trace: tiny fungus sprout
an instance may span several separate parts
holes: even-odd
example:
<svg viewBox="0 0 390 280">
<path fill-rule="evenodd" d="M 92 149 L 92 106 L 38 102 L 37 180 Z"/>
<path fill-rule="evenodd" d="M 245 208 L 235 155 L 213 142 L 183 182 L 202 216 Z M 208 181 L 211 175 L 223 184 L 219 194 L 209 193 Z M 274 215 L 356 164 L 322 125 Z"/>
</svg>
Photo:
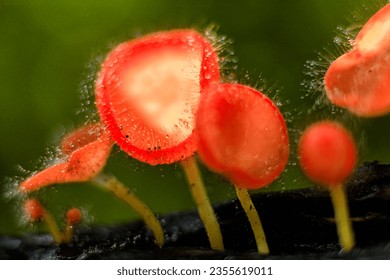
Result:
<svg viewBox="0 0 390 280">
<path fill-rule="evenodd" d="M 74 225 L 79 223 L 82 217 L 81 211 L 77 208 L 72 208 L 67 211 L 66 215 L 65 228 L 62 234 L 55 220 L 51 214 L 47 211 L 37 199 L 27 199 L 24 204 L 24 208 L 30 222 L 34 223 L 41 220 L 46 223 L 51 234 L 53 238 L 56 243 L 68 243 L 72 241 L 73 235 Z"/>
<path fill-rule="evenodd" d="M 42 171 L 35 174 L 21 183 L 20 188 L 21 191 L 28 193 L 53 184 L 81 182 L 86 182 L 90 181 L 107 191 L 110 191 L 131 206 L 136 208 L 137 212 L 139 212 L 156 237 L 156 243 L 161 247 L 164 242 L 163 231 L 161 226 L 157 219 L 151 210 L 143 203 L 127 188 L 114 177 L 109 180 L 111 182 L 116 182 L 116 184 L 105 184 L 107 175 L 99 175 L 104 167 L 109 156 L 114 143 L 111 138 L 109 132 L 102 123 L 98 123 L 82 127 L 64 137 L 60 146 L 61 158 L 61 162 L 48 167 Z M 68 235 L 65 240 L 70 242 Z M 47 216 L 45 219 L 50 226 Z M 139 209 L 145 209 L 141 212 Z M 72 234 L 69 235 L 71 240 Z"/>
<path fill-rule="evenodd" d="M 28 217 L 30 222 L 36 222 L 43 218 L 44 211 L 43 207 L 39 201 L 35 199 L 28 199 L 25 203 L 24 205 L 25 209 L 25 213 L 26 213 Z"/>
<path fill-rule="evenodd" d="M 51 214 L 47 211 L 37 199 L 29 199 L 25 201 L 24 206 L 25 213 L 26 213 L 29 219 L 29 221 L 34 223 L 40 221 L 38 220 L 43 220 L 46 224 L 53 238 L 56 243 L 60 243 L 64 240 L 62 240 L 62 235 L 55 220 Z"/>
<path fill-rule="evenodd" d="M 77 208 L 71 208 L 66 212 L 65 223 L 65 227 L 63 235 L 63 238 L 64 242 L 68 243 L 72 241 L 73 237 L 74 225 L 79 224 L 82 218 L 82 212 Z"/>
<path fill-rule="evenodd" d="M 196 152 L 196 138 L 193 132 L 195 125 L 195 116 L 201 96 L 208 86 L 219 81 L 218 57 L 211 44 L 202 35 L 195 31 L 186 29 L 161 32 L 151 34 L 120 44 L 110 52 L 102 65 L 96 85 L 96 101 L 99 113 L 103 122 L 107 125 L 113 139 L 120 147 L 124 151 L 134 158 L 151 165 L 168 164 L 183 160 L 182 165 L 186 173 L 196 203 L 210 240 L 211 248 L 219 250 L 223 249 L 222 237 L 218 223 L 205 191 L 196 162 L 191 156 Z"/>
<path fill-rule="evenodd" d="M 300 163 L 303 170 L 311 180 L 329 189 L 334 209 L 339 239 L 342 246 L 346 251 L 350 251 L 354 246 L 354 236 L 350 219 L 343 183 L 352 173 L 357 161 L 357 149 L 354 140 L 348 131 L 338 123 L 329 121 L 324 121 L 311 125 L 306 129 L 301 137 L 298 150 Z"/>
<path fill-rule="evenodd" d="M 198 151 L 201 158 L 211 169 L 224 175 L 234 183 L 238 197 L 248 217 L 255 235 L 258 251 L 263 254 L 268 254 L 269 250 L 258 214 L 246 189 L 258 189 L 266 186 L 276 179 L 286 167 L 289 155 L 289 144 L 287 128 L 283 117 L 275 104 L 267 97 L 260 92 L 250 87 L 238 84 L 219 84 L 208 87 L 207 94 L 203 94 L 197 117 Z"/>
<path fill-rule="evenodd" d="M 390 66 L 389 62 L 390 44 L 390 4 L 387 4 L 369 19 L 358 34 L 353 43 L 351 50 L 334 61 L 327 70 L 324 80 L 326 93 L 331 102 L 339 106 L 346 108 L 356 115 L 370 117 L 383 115 L 390 112 Z"/>
<path fill-rule="evenodd" d="M 66 223 L 70 225 L 74 225 L 80 223 L 80 222 L 82 218 L 82 214 L 80 210 L 81 209 L 75 208 L 70 208 L 66 213 Z"/>
</svg>

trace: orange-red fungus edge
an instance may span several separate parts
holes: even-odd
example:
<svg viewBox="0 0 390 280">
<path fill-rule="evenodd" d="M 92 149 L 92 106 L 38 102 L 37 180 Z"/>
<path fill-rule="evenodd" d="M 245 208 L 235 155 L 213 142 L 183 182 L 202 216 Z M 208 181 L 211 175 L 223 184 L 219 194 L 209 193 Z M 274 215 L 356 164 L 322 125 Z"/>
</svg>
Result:
<svg viewBox="0 0 390 280">
<path fill-rule="evenodd" d="M 108 132 L 103 124 L 99 123 L 98 124 L 88 125 L 83 127 L 64 137 L 61 146 L 62 158 L 62 162 L 57 164 L 52 165 L 28 178 L 20 184 L 20 189 L 26 192 L 35 191 L 43 187 L 54 184 L 77 182 L 84 182 L 89 180 L 100 172 L 104 166 L 109 156 L 113 143 Z"/>
</svg>

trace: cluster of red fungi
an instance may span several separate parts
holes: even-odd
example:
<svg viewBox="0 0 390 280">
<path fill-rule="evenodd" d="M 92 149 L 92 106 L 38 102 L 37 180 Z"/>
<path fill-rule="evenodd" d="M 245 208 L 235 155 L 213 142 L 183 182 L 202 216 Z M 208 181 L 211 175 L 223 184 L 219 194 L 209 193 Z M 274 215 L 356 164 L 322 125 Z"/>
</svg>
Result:
<svg viewBox="0 0 390 280">
<path fill-rule="evenodd" d="M 65 137 L 60 147 L 62 161 L 34 174 L 20 184 L 20 191 L 29 194 L 41 188 L 52 184 L 91 181 L 112 192 L 135 208 L 143 217 L 155 236 L 157 245 L 163 246 L 164 240 L 163 231 L 155 215 L 142 215 L 146 206 L 115 178 L 105 176 L 101 173 L 114 144 L 133 158 L 151 165 L 181 163 L 187 176 L 193 195 L 213 249 L 223 250 L 224 246 L 219 224 L 208 199 L 194 156 L 198 154 L 202 162 L 212 170 L 223 175 L 232 182 L 253 230 L 259 253 L 268 254 L 269 250 L 258 214 L 250 199 L 247 190 L 265 187 L 278 178 L 287 165 L 290 151 L 287 127 L 282 114 L 270 98 L 254 88 L 236 83 L 225 83 L 220 75 L 218 50 L 209 39 L 196 31 L 189 29 L 154 33 L 120 44 L 110 52 L 101 66 L 95 86 L 96 103 L 101 121 L 83 126 Z M 390 77 L 390 64 L 386 62 L 390 41 L 387 36 L 390 25 L 390 5 L 387 5 L 368 21 L 356 38 L 350 52 L 342 56 L 332 63 L 324 79 L 325 91 L 331 102 L 343 107 L 360 116 L 373 116 L 382 115 L 390 111 L 390 97 L 385 87 Z M 351 134 L 337 122 L 324 120 L 308 127 L 303 133 L 298 146 L 299 159 L 303 170 L 312 181 L 329 188 L 335 209 L 335 215 L 340 241 L 344 249 L 349 250 L 355 245 L 342 185 L 352 172 L 357 162 L 357 149 Z M 58 243 L 71 241 L 70 228 L 81 220 L 80 210 L 70 209 L 67 215 L 65 231 L 61 234 L 58 229 L 54 229 L 54 238 Z M 29 199 L 25 208 L 32 221 L 43 219 L 53 228 L 53 219 L 36 199 Z"/>
</svg>

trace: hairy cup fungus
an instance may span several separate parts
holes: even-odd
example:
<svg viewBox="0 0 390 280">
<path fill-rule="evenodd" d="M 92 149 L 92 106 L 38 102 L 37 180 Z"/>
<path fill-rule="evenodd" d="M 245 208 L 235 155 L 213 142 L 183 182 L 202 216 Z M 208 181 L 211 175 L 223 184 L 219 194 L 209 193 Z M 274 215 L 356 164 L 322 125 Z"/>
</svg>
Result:
<svg viewBox="0 0 390 280">
<path fill-rule="evenodd" d="M 35 174 L 21 183 L 19 188 L 24 192 L 28 192 L 35 191 L 43 187 L 53 184 L 77 182 L 84 182 L 88 181 L 99 173 L 103 168 L 110 153 L 113 143 L 108 133 L 102 124 L 95 124 L 85 126 L 64 137 L 61 146 L 61 157 L 62 162 L 50 166 L 42 171 Z"/>
<path fill-rule="evenodd" d="M 168 164 L 183 160 L 182 165 L 186 173 L 196 203 L 210 240 L 211 248 L 219 250 L 223 249 L 222 237 L 218 223 L 205 191 L 195 159 L 191 158 L 196 150 L 196 140 L 193 132 L 195 125 L 195 115 L 198 108 L 200 97 L 208 86 L 219 81 L 218 58 L 210 43 L 201 35 L 193 30 L 186 29 L 161 32 L 151 34 L 120 44 L 109 53 L 102 65 L 96 85 L 96 101 L 100 117 L 107 126 L 113 139 L 120 147 L 124 151 L 134 158 L 151 165 Z"/>
<path fill-rule="evenodd" d="M 331 102 L 338 106 L 346 108 L 353 113 L 360 116 L 371 117 L 383 115 L 390 112 L 390 55 L 390 3 L 383 7 L 383 8 L 373 15 L 363 27 L 353 42 L 351 51 L 341 56 L 331 63 L 324 77 L 325 90 L 327 95 Z"/>
<path fill-rule="evenodd" d="M 201 35 L 193 30 L 174 30 L 151 34 L 120 44 L 109 53 L 102 65 L 96 85 L 96 101 L 99 112 L 102 119 L 108 127 L 112 137 L 122 150 L 137 159 L 152 165 L 173 163 L 189 157 L 195 152 L 196 148 L 193 130 L 195 123 L 195 115 L 203 89 L 212 83 L 219 80 L 218 58 L 210 43 Z"/>
<path fill-rule="evenodd" d="M 63 241 L 62 235 L 55 220 L 51 214 L 47 211 L 37 199 L 27 199 L 24 204 L 24 210 L 28 217 L 30 222 L 38 222 L 36 221 L 42 220 L 46 223 L 49 230 L 53 238 L 56 243 L 62 243 Z"/>
<path fill-rule="evenodd" d="M 79 208 L 71 208 L 67 210 L 65 217 L 65 227 L 63 235 L 63 239 L 65 243 L 68 243 L 72 241 L 74 228 L 75 225 L 80 223 L 80 222 L 82 218 L 82 213 Z"/>
<path fill-rule="evenodd" d="M 60 146 L 61 155 L 62 162 L 48 167 L 42 171 L 35 174 L 21 183 L 19 187 L 21 191 L 28 193 L 53 184 L 81 182 L 91 181 L 106 191 L 110 191 L 123 200 L 131 206 L 137 205 L 136 209 L 141 215 L 156 237 L 156 243 L 161 247 L 164 242 L 162 227 L 151 210 L 143 203 L 126 187 L 113 177 L 109 182 L 116 182 L 116 184 L 110 183 L 105 184 L 107 180 L 102 181 L 98 175 L 105 165 L 114 143 L 111 138 L 109 133 L 103 124 L 98 123 L 96 124 L 88 125 L 80 128 L 69 134 L 64 137 Z M 143 211 L 139 211 L 141 203 Z M 69 236 L 65 238 L 68 240 Z"/>
<path fill-rule="evenodd" d="M 306 129 L 301 137 L 298 150 L 300 163 L 303 170 L 311 180 L 329 189 L 335 213 L 335 218 L 340 242 L 342 246 L 346 251 L 350 251 L 354 246 L 354 236 L 350 219 L 343 183 L 351 174 L 356 164 L 357 158 L 357 151 L 356 146 L 352 137 L 348 131 L 338 123 L 329 121 L 324 121 L 311 125 Z"/>
<path fill-rule="evenodd" d="M 270 253 L 268 247 L 259 217 L 246 189 L 256 189 L 264 187 L 276 179 L 284 169 L 288 161 L 289 153 L 289 143 L 287 129 L 284 119 L 277 107 L 271 100 L 260 92 L 250 87 L 238 84 L 217 84 L 207 88 L 207 93 L 203 95 L 197 116 L 198 151 L 201 158 L 209 168 L 224 175 L 234 183 L 237 195 L 247 215 L 253 229 L 259 253 L 266 254 Z"/>
</svg>

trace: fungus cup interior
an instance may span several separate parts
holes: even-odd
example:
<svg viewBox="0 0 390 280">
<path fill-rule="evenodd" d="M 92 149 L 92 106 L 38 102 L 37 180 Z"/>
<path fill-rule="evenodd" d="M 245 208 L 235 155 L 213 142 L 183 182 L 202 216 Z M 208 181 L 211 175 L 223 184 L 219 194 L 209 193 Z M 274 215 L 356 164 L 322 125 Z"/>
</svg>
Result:
<svg viewBox="0 0 390 280">
<path fill-rule="evenodd" d="M 346 108 L 353 113 L 360 116 L 369 117 L 373 117 L 383 115 L 390 112 L 390 92 L 389 88 L 390 76 L 390 4 L 387 4 L 369 19 L 357 36 L 350 51 L 336 59 L 329 67 L 324 77 L 325 91 L 330 101 L 335 105 Z"/>
<path fill-rule="evenodd" d="M 195 124 L 195 114 L 198 108 L 200 97 L 205 87 L 219 80 L 218 58 L 210 43 L 202 36 L 194 30 L 175 30 L 155 33 L 120 44 L 108 55 L 101 68 L 96 86 L 96 101 L 101 118 L 106 123 L 115 142 L 126 152 L 134 158 L 152 165 L 161 164 L 167 164 L 179 161 L 192 155 L 196 149 L 193 131 Z"/>
</svg>

